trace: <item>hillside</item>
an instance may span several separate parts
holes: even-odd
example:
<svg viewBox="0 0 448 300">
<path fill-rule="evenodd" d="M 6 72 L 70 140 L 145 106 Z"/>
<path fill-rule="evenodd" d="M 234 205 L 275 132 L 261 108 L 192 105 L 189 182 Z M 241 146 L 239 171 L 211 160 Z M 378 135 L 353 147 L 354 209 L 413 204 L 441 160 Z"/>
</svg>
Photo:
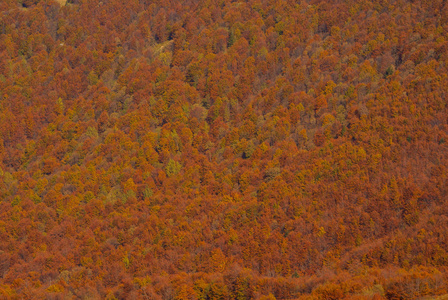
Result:
<svg viewBox="0 0 448 300">
<path fill-rule="evenodd" d="M 1 0 L 0 5 L 0 298 L 15 299 L 446 299 L 448 291 L 448 7 L 447 0 L 325 0 L 277 1 L 169 0 Z"/>
</svg>

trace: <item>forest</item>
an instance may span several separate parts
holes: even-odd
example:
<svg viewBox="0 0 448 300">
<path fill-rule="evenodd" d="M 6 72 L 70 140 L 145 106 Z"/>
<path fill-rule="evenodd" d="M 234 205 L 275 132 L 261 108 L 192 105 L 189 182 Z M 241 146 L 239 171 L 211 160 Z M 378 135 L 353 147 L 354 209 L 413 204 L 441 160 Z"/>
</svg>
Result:
<svg viewBox="0 0 448 300">
<path fill-rule="evenodd" d="M 0 299 L 152 299 L 156 300 L 293 299 L 448 299 L 448 0 L 90 0 L 0 0 Z"/>
</svg>

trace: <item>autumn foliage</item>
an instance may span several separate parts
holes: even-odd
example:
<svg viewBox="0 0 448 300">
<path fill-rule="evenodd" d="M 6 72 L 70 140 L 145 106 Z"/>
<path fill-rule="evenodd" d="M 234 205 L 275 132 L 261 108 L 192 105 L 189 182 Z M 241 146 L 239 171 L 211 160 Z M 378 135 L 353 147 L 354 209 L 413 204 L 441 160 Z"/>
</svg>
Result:
<svg viewBox="0 0 448 300">
<path fill-rule="evenodd" d="M 145 0 L 1 0 L 0 5 L 0 299 L 392 299 L 443 298 L 448 292 L 448 7 L 447 0 L 303 0 L 299 1 Z"/>
</svg>

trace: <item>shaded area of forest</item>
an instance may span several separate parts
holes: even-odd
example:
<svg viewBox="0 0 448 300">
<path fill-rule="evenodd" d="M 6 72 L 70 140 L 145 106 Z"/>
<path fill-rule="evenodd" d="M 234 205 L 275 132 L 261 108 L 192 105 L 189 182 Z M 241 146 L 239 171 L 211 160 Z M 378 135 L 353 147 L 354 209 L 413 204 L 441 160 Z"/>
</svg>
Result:
<svg viewBox="0 0 448 300">
<path fill-rule="evenodd" d="M 448 169 L 448 5 L 445 0 L 305 1 L 262 0 L 232 1 L 67 0 L 66 6 L 51 0 L 2 0 L 0 10 L 0 297 L 16 299 L 46 298 L 53 299 L 342 299 L 405 299 L 448 294 Z"/>
</svg>

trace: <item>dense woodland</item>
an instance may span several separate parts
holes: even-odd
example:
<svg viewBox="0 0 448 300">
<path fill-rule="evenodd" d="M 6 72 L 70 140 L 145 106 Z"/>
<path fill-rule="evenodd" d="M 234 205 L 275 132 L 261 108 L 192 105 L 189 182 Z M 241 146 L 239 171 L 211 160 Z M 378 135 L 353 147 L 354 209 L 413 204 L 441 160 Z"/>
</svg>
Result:
<svg viewBox="0 0 448 300">
<path fill-rule="evenodd" d="M 446 299 L 448 291 L 448 7 L 447 0 L 254 0 L 238 1 L 210 0 L 72 0 L 0 0 L 0 299 L 247 299 Z"/>
</svg>

